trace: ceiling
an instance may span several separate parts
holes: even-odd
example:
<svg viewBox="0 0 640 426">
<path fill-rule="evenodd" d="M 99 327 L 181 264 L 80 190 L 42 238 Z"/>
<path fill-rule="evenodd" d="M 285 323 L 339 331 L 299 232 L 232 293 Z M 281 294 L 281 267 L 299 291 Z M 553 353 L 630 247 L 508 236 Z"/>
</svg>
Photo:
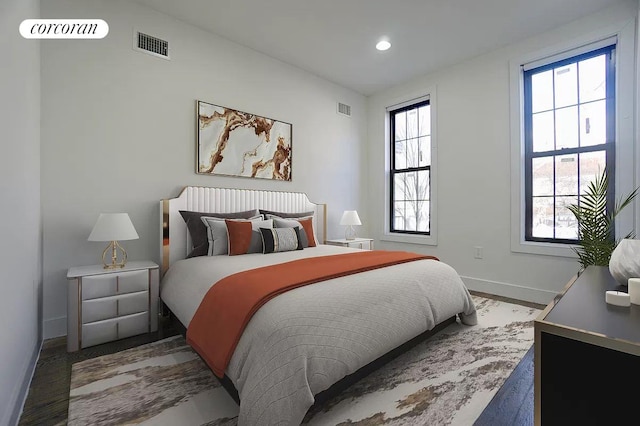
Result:
<svg viewBox="0 0 640 426">
<path fill-rule="evenodd" d="M 619 2 L 618 0 L 338 0 L 134 0 L 137 2 L 270 56 L 365 95 L 369 95 L 412 78 L 484 53 L 551 29 Z M 391 40 L 392 48 L 382 53 L 374 48 L 376 43 L 383 36 Z"/>
</svg>

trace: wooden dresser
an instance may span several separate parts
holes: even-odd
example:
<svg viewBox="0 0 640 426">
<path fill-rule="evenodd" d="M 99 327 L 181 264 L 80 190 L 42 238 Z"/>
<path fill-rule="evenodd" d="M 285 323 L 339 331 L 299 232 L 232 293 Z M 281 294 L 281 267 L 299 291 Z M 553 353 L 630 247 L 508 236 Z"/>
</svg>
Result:
<svg viewBox="0 0 640 426">
<path fill-rule="evenodd" d="M 622 308 L 605 303 L 605 291 L 610 290 L 627 291 L 626 287 L 619 286 L 610 274 L 607 267 L 589 266 L 570 281 L 561 294 L 548 305 L 534 322 L 535 336 L 535 375 L 534 384 L 535 424 L 543 426 L 577 424 L 585 425 L 598 424 L 640 424 L 640 397 L 637 392 L 640 381 L 640 304 Z"/>
</svg>

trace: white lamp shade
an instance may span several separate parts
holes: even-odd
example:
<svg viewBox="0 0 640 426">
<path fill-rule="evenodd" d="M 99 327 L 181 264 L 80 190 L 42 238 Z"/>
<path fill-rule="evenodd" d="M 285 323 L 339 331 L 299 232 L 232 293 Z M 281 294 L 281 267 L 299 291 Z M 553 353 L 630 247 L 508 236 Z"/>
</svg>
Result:
<svg viewBox="0 0 640 426">
<path fill-rule="evenodd" d="M 114 241 L 139 239 L 139 237 L 127 213 L 101 213 L 88 238 L 89 241 Z"/>
<path fill-rule="evenodd" d="M 348 210 L 350 211 L 344 211 L 344 212 L 340 221 L 340 225 L 352 226 L 353 225 L 361 225 L 361 222 L 359 217 L 357 211 L 353 210 Z"/>
</svg>

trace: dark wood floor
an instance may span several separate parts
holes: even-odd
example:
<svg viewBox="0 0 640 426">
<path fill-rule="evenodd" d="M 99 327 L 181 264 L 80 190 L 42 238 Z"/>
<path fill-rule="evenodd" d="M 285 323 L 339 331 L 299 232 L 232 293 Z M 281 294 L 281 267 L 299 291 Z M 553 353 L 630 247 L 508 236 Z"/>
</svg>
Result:
<svg viewBox="0 0 640 426">
<path fill-rule="evenodd" d="M 73 353 L 66 353 L 66 338 L 53 339 L 45 342 L 39 358 L 22 415 L 19 422 L 19 426 L 32 425 L 44 426 L 53 425 L 66 425 L 68 409 L 71 369 L 73 363 L 87 359 L 120 351 L 178 334 L 180 329 L 179 325 L 169 317 L 160 319 L 158 332 L 141 335 L 84 349 Z M 475 426 L 517 425 L 528 426 L 533 425 L 533 352 L 531 349 L 481 415 Z M 517 301 L 476 292 L 471 293 L 542 309 L 543 305 Z"/>
<path fill-rule="evenodd" d="M 511 374 L 472 426 L 533 426 L 534 422 L 534 347 L 532 346 L 527 352 Z M 524 302 L 476 292 L 471 293 L 531 307 L 543 310 L 546 305 Z"/>
<path fill-rule="evenodd" d="M 534 423 L 534 387 L 533 383 L 534 371 L 534 349 L 532 345 L 519 364 L 493 398 L 474 424 L 474 426 L 532 426 Z"/>
<path fill-rule="evenodd" d="M 178 328 L 172 319 L 161 317 L 159 323 L 159 328 L 157 332 L 135 336 L 117 341 L 91 347 L 72 353 L 66 353 L 66 337 L 59 338 L 46 341 L 43 346 L 20 420 L 18 425 L 35 425 L 39 426 L 58 425 L 66 425 L 68 411 L 71 369 L 73 363 L 108 354 L 117 352 L 178 334 Z"/>
</svg>

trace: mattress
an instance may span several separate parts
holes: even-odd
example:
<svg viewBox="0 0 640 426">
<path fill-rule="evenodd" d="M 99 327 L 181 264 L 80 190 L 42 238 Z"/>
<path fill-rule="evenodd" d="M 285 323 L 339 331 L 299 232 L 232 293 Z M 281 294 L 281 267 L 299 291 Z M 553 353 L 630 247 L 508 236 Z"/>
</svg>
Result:
<svg viewBox="0 0 640 426">
<path fill-rule="evenodd" d="M 259 309 L 247 325 L 225 372 L 238 391 L 240 402 L 239 425 L 300 424 L 316 395 L 341 379 L 400 345 L 457 314 L 461 322 L 471 325 L 476 324 L 475 307 L 467 289 L 455 270 L 444 262 L 433 260 L 419 260 L 328 280 L 291 290 L 272 299 Z M 186 328 L 189 324 L 209 288 L 222 278 L 241 271 L 302 258 L 342 254 L 359 250 L 329 245 L 320 245 L 313 248 L 282 253 L 200 257 L 177 261 L 168 270 L 161 283 L 161 298 Z"/>
</svg>

